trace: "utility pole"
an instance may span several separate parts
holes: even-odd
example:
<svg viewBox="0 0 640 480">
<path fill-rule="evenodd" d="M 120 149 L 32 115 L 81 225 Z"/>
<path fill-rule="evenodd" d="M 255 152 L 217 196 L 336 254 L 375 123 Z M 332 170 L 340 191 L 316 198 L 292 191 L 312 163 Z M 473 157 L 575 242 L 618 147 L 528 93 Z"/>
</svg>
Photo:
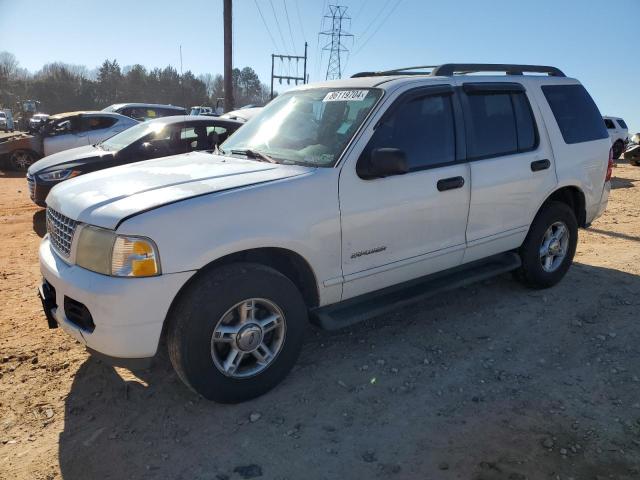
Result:
<svg viewBox="0 0 640 480">
<path fill-rule="evenodd" d="M 273 99 L 274 93 L 274 79 L 278 79 L 281 84 L 282 80 L 286 80 L 288 85 L 293 80 L 297 86 L 300 81 L 304 84 L 308 83 L 307 72 L 307 57 L 308 45 L 305 41 L 305 47 L 303 56 L 272 54 L 271 77 L 271 83 L 270 98 Z M 281 63 L 281 70 L 283 70 L 284 62 L 288 61 L 287 72 L 290 73 L 292 60 L 296 62 L 296 71 L 295 75 L 275 74 L 275 59 L 279 59 Z M 303 61 L 303 74 L 300 78 L 298 71 L 298 65 L 301 60 Z"/>
<path fill-rule="evenodd" d="M 227 111 L 233 110 L 234 106 L 232 72 L 232 0 L 223 0 L 224 45 L 224 110 Z"/>
<path fill-rule="evenodd" d="M 349 51 L 342 42 L 342 38 L 353 38 L 353 35 L 343 30 L 348 22 L 350 25 L 351 18 L 345 14 L 348 7 L 337 5 L 329 5 L 330 14 L 323 17 L 331 21 L 331 28 L 324 30 L 318 34 L 331 38 L 323 47 L 323 51 L 330 51 L 326 75 L 326 80 L 335 79 L 340 79 L 342 75 L 342 69 L 341 54 Z"/>
</svg>

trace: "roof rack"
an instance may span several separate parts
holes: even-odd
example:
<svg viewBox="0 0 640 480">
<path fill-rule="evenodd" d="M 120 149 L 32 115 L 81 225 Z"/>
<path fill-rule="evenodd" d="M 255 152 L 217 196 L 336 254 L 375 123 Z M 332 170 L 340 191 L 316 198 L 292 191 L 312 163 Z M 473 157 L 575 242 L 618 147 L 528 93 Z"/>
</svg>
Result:
<svg viewBox="0 0 640 480">
<path fill-rule="evenodd" d="M 545 73 L 550 76 L 561 77 L 565 77 L 565 74 L 558 68 L 549 66 L 508 64 L 480 64 L 470 63 L 466 64 L 458 63 L 449 63 L 436 66 L 432 65 L 408 67 L 376 72 L 360 72 L 351 76 L 354 78 L 376 76 L 406 75 L 452 76 L 455 74 L 463 74 L 483 72 L 503 72 L 507 75 L 523 75 L 525 72 L 530 73 Z M 420 71 L 425 69 L 432 69 L 428 72 Z"/>
</svg>

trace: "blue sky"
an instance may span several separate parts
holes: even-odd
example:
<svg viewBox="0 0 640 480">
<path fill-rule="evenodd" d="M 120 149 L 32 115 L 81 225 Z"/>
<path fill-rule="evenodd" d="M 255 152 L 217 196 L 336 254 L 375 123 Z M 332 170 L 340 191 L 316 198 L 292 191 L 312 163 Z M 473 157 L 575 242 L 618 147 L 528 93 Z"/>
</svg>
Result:
<svg viewBox="0 0 640 480">
<path fill-rule="evenodd" d="M 467 0 L 445 1 L 417 0 L 345 0 L 339 3 L 345 5 L 353 18 L 349 30 L 355 35 L 344 75 L 358 71 L 412 65 L 457 62 L 537 63 L 557 66 L 586 85 L 604 114 L 624 117 L 634 133 L 640 131 L 640 64 L 636 57 L 640 0 L 587 1 L 583 0 Z M 150 67 L 173 65 L 179 68 L 179 45 L 182 45 L 184 70 L 190 69 L 195 73 L 222 72 L 222 0 L 55 0 L 0 0 L 0 49 L 14 53 L 22 66 L 32 71 L 51 61 L 83 64 L 92 69 L 106 58 L 116 58 L 122 66 L 137 63 Z M 318 36 L 323 11 L 328 2 L 324 0 L 256 0 L 270 31 L 265 28 L 254 0 L 234 0 L 234 67 L 253 66 L 265 84 L 269 82 L 272 52 L 302 54 L 305 38 L 309 43 L 309 72 L 312 81 L 325 78 L 327 55 L 320 56 Z M 286 85 L 275 87 L 282 92 Z"/>
</svg>

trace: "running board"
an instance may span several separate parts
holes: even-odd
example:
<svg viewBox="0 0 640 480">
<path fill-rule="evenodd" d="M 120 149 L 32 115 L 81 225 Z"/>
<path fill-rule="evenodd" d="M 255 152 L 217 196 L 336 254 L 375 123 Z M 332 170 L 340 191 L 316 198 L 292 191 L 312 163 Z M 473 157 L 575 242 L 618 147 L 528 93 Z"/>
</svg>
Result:
<svg viewBox="0 0 640 480">
<path fill-rule="evenodd" d="M 337 330 L 419 301 L 439 293 L 483 280 L 504 273 L 517 269 L 522 264 L 519 255 L 513 252 L 507 252 L 441 272 L 436 273 L 407 282 L 369 293 L 328 306 L 312 309 L 310 313 L 311 321 L 320 327 L 327 330 Z"/>
</svg>

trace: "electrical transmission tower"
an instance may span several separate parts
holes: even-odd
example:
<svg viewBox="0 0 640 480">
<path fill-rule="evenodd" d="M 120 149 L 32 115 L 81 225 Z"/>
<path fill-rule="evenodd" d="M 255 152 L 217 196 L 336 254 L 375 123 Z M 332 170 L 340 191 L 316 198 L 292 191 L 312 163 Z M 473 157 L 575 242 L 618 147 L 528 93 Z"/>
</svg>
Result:
<svg viewBox="0 0 640 480">
<path fill-rule="evenodd" d="M 345 15 L 348 7 L 337 5 L 329 5 L 329 15 L 325 15 L 323 21 L 323 27 L 326 20 L 331 20 L 331 28 L 323 30 L 320 35 L 331 38 L 322 48 L 323 51 L 329 51 L 329 57 L 326 75 L 326 80 L 336 79 L 340 79 L 342 75 L 342 54 L 349 51 L 343 42 L 343 38 L 353 39 L 353 35 L 344 30 L 348 23 L 350 26 L 351 17 Z"/>
</svg>

